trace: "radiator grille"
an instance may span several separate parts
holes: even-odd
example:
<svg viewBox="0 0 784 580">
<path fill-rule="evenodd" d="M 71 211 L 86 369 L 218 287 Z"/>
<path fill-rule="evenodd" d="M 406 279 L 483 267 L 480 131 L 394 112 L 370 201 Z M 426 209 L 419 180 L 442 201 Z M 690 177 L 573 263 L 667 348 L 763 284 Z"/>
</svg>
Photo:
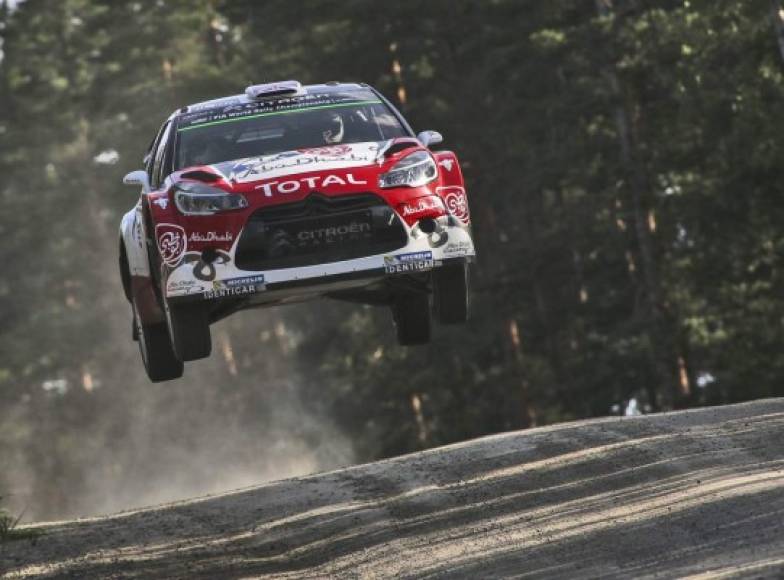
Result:
<svg viewBox="0 0 784 580">
<path fill-rule="evenodd" d="M 258 210 L 251 215 L 239 241 L 235 257 L 237 268 L 258 271 L 305 266 L 352 259 L 392 251 L 403 247 L 407 241 L 406 231 L 397 215 L 380 197 L 371 193 L 331 198 L 315 192 L 301 202 L 284 204 Z"/>
</svg>

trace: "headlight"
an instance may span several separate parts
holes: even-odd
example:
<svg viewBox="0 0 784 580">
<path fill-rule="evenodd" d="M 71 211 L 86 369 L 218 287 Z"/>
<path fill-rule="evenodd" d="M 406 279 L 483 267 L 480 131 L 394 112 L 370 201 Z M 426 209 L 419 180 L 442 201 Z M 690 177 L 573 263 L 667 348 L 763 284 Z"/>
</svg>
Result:
<svg viewBox="0 0 784 580">
<path fill-rule="evenodd" d="M 174 195 L 175 203 L 180 212 L 186 215 L 211 215 L 218 212 L 247 208 L 249 203 L 242 194 L 230 194 L 218 188 L 199 183 L 181 183 L 176 185 Z"/>
<path fill-rule="evenodd" d="M 426 184 L 434 180 L 437 176 L 438 172 L 434 161 L 430 154 L 425 151 L 417 151 L 405 157 L 392 167 L 390 171 L 379 176 L 379 188 L 386 188 L 406 186 L 411 187 L 418 187 Z"/>
</svg>

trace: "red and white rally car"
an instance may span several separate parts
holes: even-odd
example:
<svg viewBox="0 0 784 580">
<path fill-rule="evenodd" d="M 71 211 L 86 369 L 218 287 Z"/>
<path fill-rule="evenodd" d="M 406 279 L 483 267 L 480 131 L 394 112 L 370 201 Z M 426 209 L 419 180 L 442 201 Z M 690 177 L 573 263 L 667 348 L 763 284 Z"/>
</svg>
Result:
<svg viewBox="0 0 784 580">
<path fill-rule="evenodd" d="M 155 382 L 182 376 L 183 362 L 207 357 L 211 350 L 210 324 L 239 310 L 323 297 L 390 306 L 401 345 L 423 344 L 430 340 L 431 306 L 440 323 L 464 323 L 468 313 L 468 264 L 475 258 L 468 205 L 461 170 L 454 152 L 430 150 L 443 139 L 436 131 L 414 133 L 402 116 L 379 92 L 364 84 L 331 83 L 305 86 L 295 81 L 249 86 L 243 94 L 183 107 L 167 118 L 145 157 L 145 169 L 129 173 L 123 181 L 143 188 L 139 202 L 123 218 L 120 230 L 120 268 L 125 294 L 133 309 L 134 331 L 148 375 Z"/>
</svg>

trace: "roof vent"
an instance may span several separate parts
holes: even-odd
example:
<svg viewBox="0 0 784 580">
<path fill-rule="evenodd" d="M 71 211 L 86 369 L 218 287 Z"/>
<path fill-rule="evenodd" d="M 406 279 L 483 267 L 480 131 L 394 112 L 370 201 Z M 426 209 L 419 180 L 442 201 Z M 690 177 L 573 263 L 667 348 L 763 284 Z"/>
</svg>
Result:
<svg viewBox="0 0 784 580">
<path fill-rule="evenodd" d="M 219 180 L 220 176 L 214 173 L 202 170 L 190 170 L 192 171 L 187 171 L 181 174 L 182 178 L 192 179 L 204 182 L 214 182 Z"/>
<path fill-rule="evenodd" d="M 267 98 L 271 98 L 285 96 L 295 96 L 304 95 L 305 91 L 302 85 L 299 81 L 289 80 L 272 83 L 253 85 L 249 86 L 245 89 L 245 93 L 248 98 L 252 100 L 259 100 Z"/>
<path fill-rule="evenodd" d="M 422 144 L 415 139 L 411 138 L 398 138 L 391 143 L 387 149 L 383 150 L 384 157 L 389 157 L 394 154 L 407 149 L 419 146 Z"/>
</svg>

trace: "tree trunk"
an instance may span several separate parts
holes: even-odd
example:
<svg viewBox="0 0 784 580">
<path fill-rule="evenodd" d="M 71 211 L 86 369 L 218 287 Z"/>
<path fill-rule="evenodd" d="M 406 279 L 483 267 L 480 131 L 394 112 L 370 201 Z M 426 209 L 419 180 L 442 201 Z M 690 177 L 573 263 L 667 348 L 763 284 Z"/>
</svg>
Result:
<svg viewBox="0 0 784 580">
<path fill-rule="evenodd" d="M 648 335 L 651 345 L 653 362 L 658 384 L 658 400 L 651 401 L 656 409 L 672 408 L 678 396 L 678 377 L 675 367 L 675 356 L 669 337 L 674 337 L 674 333 L 668 332 L 666 316 L 663 305 L 661 286 L 653 246 L 647 211 L 644 200 L 648 188 L 645 167 L 639 156 L 639 139 L 630 112 L 632 108 L 625 97 L 620 81 L 612 65 L 607 65 L 604 73 L 612 95 L 617 99 L 613 113 L 620 147 L 621 162 L 630 193 L 634 233 L 639 253 L 642 278 L 647 298 L 650 320 Z M 599 17 L 612 16 L 612 0 L 595 0 Z"/>
<path fill-rule="evenodd" d="M 530 385 L 525 375 L 525 369 L 519 327 L 516 319 L 510 317 L 508 324 L 509 339 L 517 375 L 520 379 L 519 401 L 520 399 L 519 413 L 513 413 L 517 416 L 512 418 L 512 428 L 529 428 L 537 426 L 537 416 L 536 409 L 531 399 L 530 389 Z"/>
</svg>

